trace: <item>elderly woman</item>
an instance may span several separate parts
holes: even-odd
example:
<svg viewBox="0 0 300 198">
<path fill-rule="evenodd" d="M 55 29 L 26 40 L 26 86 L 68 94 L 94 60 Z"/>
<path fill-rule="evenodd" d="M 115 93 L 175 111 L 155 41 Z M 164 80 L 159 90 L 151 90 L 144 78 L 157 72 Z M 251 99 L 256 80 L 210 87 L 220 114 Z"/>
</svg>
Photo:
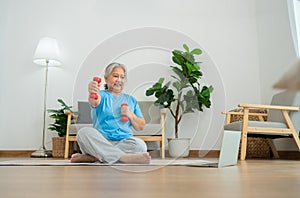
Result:
<svg viewBox="0 0 300 198">
<path fill-rule="evenodd" d="M 111 164 L 116 162 L 131 163 L 137 163 L 146 164 L 150 163 L 151 156 L 148 154 L 145 142 L 139 138 L 133 137 L 132 127 L 136 130 L 142 130 L 145 125 L 145 120 L 143 116 L 136 100 L 133 96 L 123 93 L 122 92 L 126 79 L 126 68 L 124 65 L 117 63 L 111 63 L 106 67 L 104 77 L 106 83 L 105 86 L 105 90 L 100 90 L 100 83 L 93 81 L 88 84 L 88 92 L 91 94 L 96 95 L 96 97 L 90 97 L 89 102 L 91 106 L 91 112 L 93 123 L 93 128 L 86 127 L 78 131 L 77 138 L 82 154 L 77 153 L 72 155 L 71 162 L 94 162 L 99 161 Z M 122 116 L 128 117 L 128 121 L 121 120 Z M 128 104 L 126 106 L 121 104 Z"/>
</svg>

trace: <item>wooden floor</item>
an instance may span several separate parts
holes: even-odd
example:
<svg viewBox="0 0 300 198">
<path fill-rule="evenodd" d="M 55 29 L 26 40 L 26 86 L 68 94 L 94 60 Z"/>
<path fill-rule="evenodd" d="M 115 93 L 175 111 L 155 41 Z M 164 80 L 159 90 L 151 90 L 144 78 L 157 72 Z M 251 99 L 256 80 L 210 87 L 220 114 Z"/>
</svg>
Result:
<svg viewBox="0 0 300 198">
<path fill-rule="evenodd" d="M 99 197 L 150 198 L 157 198 L 166 197 L 171 198 L 206 197 L 255 198 L 259 197 L 266 198 L 270 197 L 274 198 L 279 197 L 297 198 L 300 197 L 300 160 L 247 160 L 243 162 L 239 161 L 238 166 L 223 168 L 207 168 L 176 166 L 159 167 L 131 166 L 122 167 L 96 166 L 91 167 L 85 166 L 22 166 L 0 167 L 0 196 L 4 198 L 17 198 L 26 197 L 30 198 L 41 197 L 45 198 L 50 197 L 54 197 L 58 198 L 65 197 L 80 198 Z"/>
</svg>

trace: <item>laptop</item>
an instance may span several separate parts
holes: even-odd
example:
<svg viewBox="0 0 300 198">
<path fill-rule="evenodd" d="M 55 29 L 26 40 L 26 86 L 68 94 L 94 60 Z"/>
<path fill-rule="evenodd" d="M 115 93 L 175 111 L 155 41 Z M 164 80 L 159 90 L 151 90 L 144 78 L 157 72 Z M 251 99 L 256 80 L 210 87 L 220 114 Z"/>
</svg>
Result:
<svg viewBox="0 0 300 198">
<path fill-rule="evenodd" d="M 218 162 L 201 161 L 201 162 L 190 163 L 186 164 L 187 166 L 202 167 L 214 167 L 218 168 L 230 166 L 233 166 L 237 164 L 239 149 L 241 134 L 241 132 L 237 131 L 232 131 L 224 130 L 223 138 L 222 140 L 219 158 Z"/>
</svg>

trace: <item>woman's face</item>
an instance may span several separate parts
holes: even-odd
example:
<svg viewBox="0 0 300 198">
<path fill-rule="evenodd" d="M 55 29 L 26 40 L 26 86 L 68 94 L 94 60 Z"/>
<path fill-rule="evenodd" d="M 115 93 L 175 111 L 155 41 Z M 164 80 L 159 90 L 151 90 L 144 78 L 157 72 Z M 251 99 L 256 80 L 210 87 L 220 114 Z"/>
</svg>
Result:
<svg viewBox="0 0 300 198">
<path fill-rule="evenodd" d="M 110 75 L 107 77 L 105 77 L 105 80 L 108 87 L 108 91 L 115 94 L 120 95 L 124 87 L 124 85 L 126 78 L 125 73 L 122 67 L 115 67 L 112 71 Z"/>
</svg>

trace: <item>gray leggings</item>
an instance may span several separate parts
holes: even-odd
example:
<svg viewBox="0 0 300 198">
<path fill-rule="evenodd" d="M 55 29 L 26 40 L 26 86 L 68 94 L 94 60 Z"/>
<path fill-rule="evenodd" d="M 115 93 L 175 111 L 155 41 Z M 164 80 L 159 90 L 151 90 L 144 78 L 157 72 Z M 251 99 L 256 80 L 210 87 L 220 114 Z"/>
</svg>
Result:
<svg viewBox="0 0 300 198">
<path fill-rule="evenodd" d="M 111 164 L 117 162 L 120 158 L 120 157 L 126 153 L 143 153 L 147 151 L 147 147 L 144 141 L 136 137 L 132 137 L 118 141 L 107 140 L 99 131 L 93 128 L 89 127 L 84 127 L 78 131 L 77 137 L 77 141 L 80 147 L 82 154 L 88 154 L 95 157 L 101 161 L 106 162 Z"/>
</svg>

